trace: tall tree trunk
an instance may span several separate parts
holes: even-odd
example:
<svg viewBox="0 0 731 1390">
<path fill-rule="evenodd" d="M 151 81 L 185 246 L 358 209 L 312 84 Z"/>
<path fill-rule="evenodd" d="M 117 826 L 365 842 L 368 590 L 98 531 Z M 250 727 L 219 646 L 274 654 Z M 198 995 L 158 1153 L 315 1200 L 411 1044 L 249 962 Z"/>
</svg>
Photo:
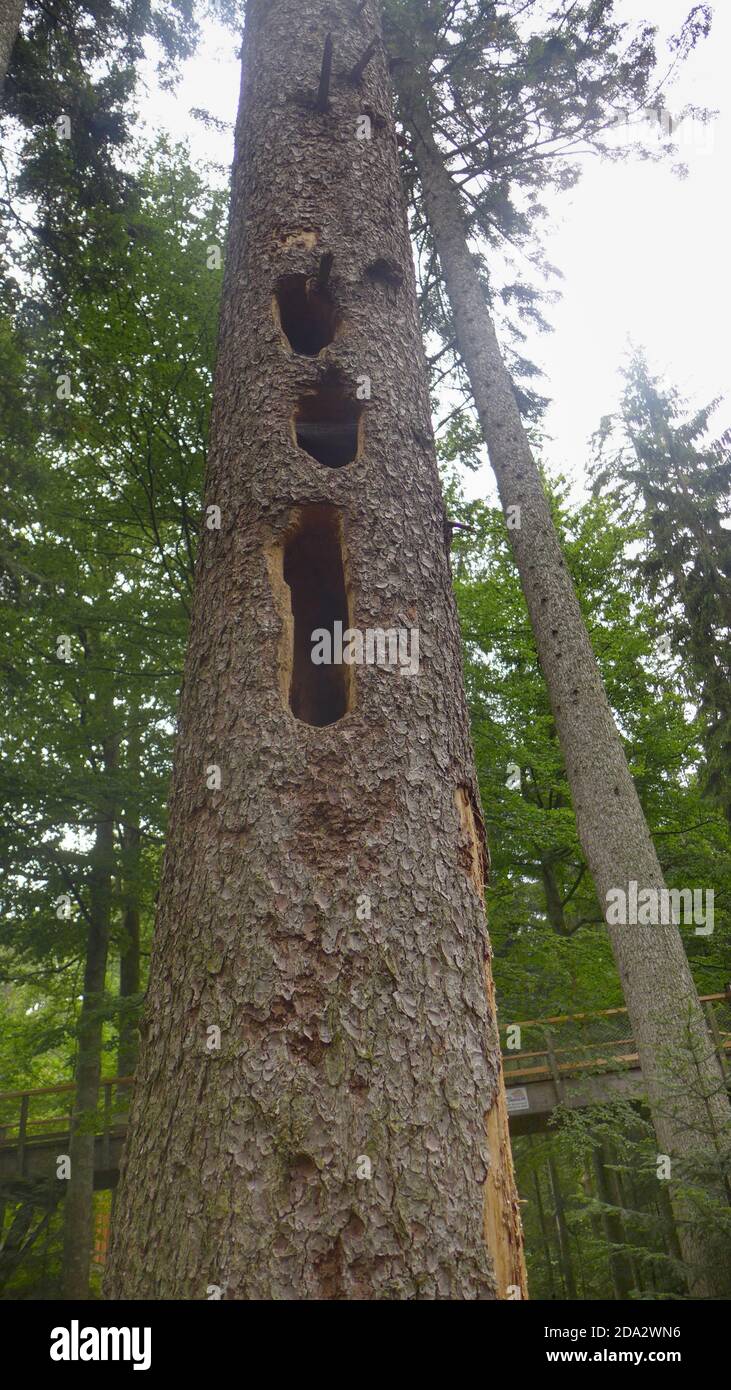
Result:
<svg viewBox="0 0 731 1390">
<path fill-rule="evenodd" d="M 119 995 L 123 1006 L 130 1000 L 140 994 L 140 918 L 139 895 L 140 839 L 139 825 L 129 824 L 124 827 L 122 839 L 123 875 L 123 916 L 122 921 L 123 943 L 120 955 L 120 972 Z M 133 1075 L 136 1066 L 138 1047 L 138 1029 L 136 1019 L 132 1013 L 125 1010 L 120 1017 L 117 1065 L 117 1074 L 123 1077 Z"/>
<path fill-rule="evenodd" d="M 616 1300 L 628 1300 L 633 1286 L 633 1276 L 628 1259 L 622 1248 L 626 1243 L 622 1217 L 610 1181 L 606 1166 L 608 1155 L 607 1145 L 604 1143 L 597 1145 L 593 1152 L 594 1169 L 599 1197 L 606 1209 L 602 1214 L 602 1218 L 608 1250 L 608 1261 L 613 1288 Z"/>
<path fill-rule="evenodd" d="M 558 935 L 567 935 L 566 919 L 554 867 L 548 858 L 540 860 L 540 870 L 543 883 L 547 917 L 552 928 Z"/>
<path fill-rule="evenodd" d="M 24 0 L 0 0 L 0 94 L 2 93 L 15 42 L 17 38 L 24 9 Z"/>
<path fill-rule="evenodd" d="M 614 1204 L 623 1213 L 630 1213 L 637 1210 L 637 1201 L 634 1188 L 631 1183 L 628 1176 L 623 1176 L 616 1166 L 618 1159 L 615 1145 L 607 1144 L 607 1157 L 612 1166 L 607 1168 L 607 1174 L 611 1190 L 614 1195 Z M 632 1286 L 642 1293 L 643 1289 L 643 1283 L 640 1271 L 634 1256 L 631 1252 L 628 1257 Z M 623 1216 L 620 1220 L 622 1229 L 626 1224 Z"/>
<path fill-rule="evenodd" d="M 611 711 L 514 394 L 469 245 L 459 191 L 446 168 L 433 134 L 422 84 L 411 67 L 396 67 L 401 112 L 418 172 L 423 200 L 451 305 L 459 349 L 470 383 L 504 510 L 516 522 L 509 534 L 559 735 L 581 843 L 602 905 L 611 889 L 628 892 L 632 880 L 644 890 L 664 887 L 662 872 Z M 731 1124 L 731 1110 L 677 927 L 612 925 L 608 929 L 638 1050 L 661 1152 L 673 1156 L 679 1166 L 695 1163 L 702 1152 L 717 1166 L 721 1137 Z M 710 1295 L 719 1286 L 719 1250 L 712 1238 L 699 1233 L 681 1203 L 678 1207 L 684 1255 L 693 1292 Z"/>
<path fill-rule="evenodd" d="M 88 928 L 83 993 L 77 1036 L 76 1087 L 72 1112 L 69 1154 L 71 1169 L 64 1205 L 63 1268 L 63 1297 L 70 1299 L 87 1299 L 93 1234 L 94 1146 L 94 1116 L 96 1112 L 101 1071 L 102 1009 L 109 944 L 114 850 L 115 807 L 108 802 L 100 810 L 92 853 Z M 108 739 L 103 748 L 104 770 L 112 773 L 116 764 L 116 741 Z"/>
<path fill-rule="evenodd" d="M 549 1147 L 547 1160 L 551 1195 L 553 1201 L 562 1275 L 566 1296 L 570 1300 L 577 1300 L 577 1292 L 572 1259 L 569 1232 L 565 1217 L 565 1209 L 557 1166 Z"/>
<path fill-rule="evenodd" d="M 555 1300 L 557 1295 L 553 1269 L 553 1262 L 550 1236 L 546 1221 L 539 1174 L 539 1169 L 532 1167 L 532 1178 L 536 1201 L 536 1208 L 545 1258 L 547 1278 L 549 1293 L 549 1299 Z M 534 1141 L 533 1136 L 529 1134 L 528 1139 L 532 1149 Z"/>
<path fill-rule="evenodd" d="M 141 846 L 139 801 L 142 751 L 139 726 L 133 726 L 128 733 L 126 767 L 125 820 L 122 832 L 121 868 L 123 913 L 122 920 L 123 942 L 120 954 L 120 975 L 119 992 L 122 1005 L 140 994 L 141 983 L 140 966 L 140 905 L 139 898 Z M 133 1075 L 136 1067 L 139 1038 L 137 1016 L 125 1010 L 120 1016 L 117 1072 L 119 1076 Z"/>
<path fill-rule="evenodd" d="M 444 539 L 444 521 L 385 59 L 375 0 L 249 0 L 206 496 L 211 529 L 204 527 L 182 701 L 169 830 L 134 1099 L 108 1269 L 110 1297 L 489 1299 L 523 1282 L 521 1240 L 491 989 L 483 894 L 485 848 L 462 682 L 459 636 Z M 311 634 L 342 621 L 344 629 L 419 629 L 420 665 L 412 676 L 374 663 L 317 665 L 310 659 Z"/>
</svg>

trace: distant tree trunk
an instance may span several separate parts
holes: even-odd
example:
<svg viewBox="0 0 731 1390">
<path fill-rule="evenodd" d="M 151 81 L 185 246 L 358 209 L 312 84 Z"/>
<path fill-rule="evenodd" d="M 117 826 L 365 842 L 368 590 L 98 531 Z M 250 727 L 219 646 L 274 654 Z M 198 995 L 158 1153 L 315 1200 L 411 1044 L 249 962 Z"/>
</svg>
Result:
<svg viewBox="0 0 731 1390">
<path fill-rule="evenodd" d="M 602 906 L 610 890 L 629 892 L 630 881 L 646 889 L 663 888 L 663 875 L 611 711 L 514 394 L 469 245 L 459 190 L 445 166 L 433 133 L 422 81 L 403 65 L 396 68 L 402 118 L 407 129 L 428 219 L 452 308 L 459 350 L 469 379 L 505 514 L 519 523 L 508 530 L 565 761 L 580 841 Z M 704 1152 L 711 1166 L 719 1164 L 718 1152 L 731 1123 L 731 1110 L 677 927 L 612 925 L 608 929 L 638 1050 L 661 1152 L 672 1156 L 679 1166 L 695 1163 Z M 682 1244 L 691 1289 L 700 1296 L 721 1288 L 719 1247 L 678 1207 Z"/>
<path fill-rule="evenodd" d="M 111 1298 L 490 1299 L 524 1285 L 519 1216 L 512 1172 L 484 915 L 485 847 L 462 681 L 460 649 L 385 58 L 375 0 L 249 0 L 206 498 L 166 852 L 131 1120 L 121 1177 L 106 1289 Z M 312 633 L 334 634 L 342 628 L 419 630 L 420 668 L 411 676 L 373 662 L 314 664 Z"/>
<path fill-rule="evenodd" d="M 613 1288 L 616 1300 L 625 1300 L 629 1299 L 633 1284 L 632 1273 L 627 1257 L 620 1247 L 626 1244 L 622 1220 L 611 1186 L 606 1164 L 608 1155 L 606 1145 L 602 1144 L 596 1147 L 593 1154 L 594 1165 L 598 1194 L 601 1201 L 607 1208 L 612 1207 L 612 1211 L 606 1210 L 601 1214 L 608 1250 L 608 1259 Z"/>
<path fill-rule="evenodd" d="M 674 1262 L 682 1262 L 682 1254 L 675 1221 L 676 1214 L 673 1209 L 666 1183 L 660 1182 L 657 1186 L 657 1209 L 661 1221 L 663 1236 L 666 1252 Z"/>
<path fill-rule="evenodd" d="M 139 825 L 125 824 L 122 837 L 123 879 L 123 915 L 122 920 L 123 944 L 120 956 L 120 975 L 119 994 L 123 1005 L 140 993 L 141 984 L 140 971 L 140 919 L 139 896 L 140 834 Z M 138 1048 L 138 1026 L 133 1014 L 125 1011 L 120 1018 L 117 1069 L 118 1076 L 132 1076 L 135 1070 Z"/>
<path fill-rule="evenodd" d="M 29 1193 L 26 1199 L 17 1207 L 10 1220 L 9 1227 L 0 1247 L 0 1292 L 1 1294 L 31 1251 L 41 1235 L 47 1231 L 54 1214 L 57 1201 L 57 1196 L 47 1192 L 44 1197 L 35 1198 Z M 39 1207 L 41 1212 L 35 1225 L 33 1225 Z M 2 1234 L 2 1224 L 0 1224 L 0 1234 Z"/>
<path fill-rule="evenodd" d="M 540 870 L 543 883 L 547 916 L 552 929 L 559 935 L 567 935 L 566 919 L 554 868 L 549 859 L 540 859 Z"/>
<path fill-rule="evenodd" d="M 140 904 L 139 899 L 141 847 L 139 797 L 141 769 L 141 744 L 139 727 L 132 727 L 127 736 L 125 815 L 121 838 L 122 919 L 123 944 L 120 954 L 120 1000 L 123 1006 L 140 993 L 141 986 L 140 965 Z M 136 1066 L 139 1040 L 138 1022 L 135 1013 L 124 1010 L 120 1017 L 117 1071 L 118 1076 L 133 1075 Z"/>
<path fill-rule="evenodd" d="M 545 1258 L 550 1300 L 556 1300 L 556 1287 L 553 1270 L 553 1263 L 550 1237 L 546 1221 L 538 1168 L 532 1166 L 532 1178 L 536 1201 L 536 1208 Z M 530 1147 L 533 1148 L 533 1136 L 528 1136 Z"/>
<path fill-rule="evenodd" d="M 0 0 L 0 94 L 2 93 L 13 50 L 18 34 L 24 8 L 24 0 Z"/>
<path fill-rule="evenodd" d="M 628 1174 L 623 1174 L 617 1169 L 618 1157 L 615 1144 L 607 1145 L 607 1156 L 613 1166 L 607 1170 L 611 1190 L 613 1191 L 615 1204 L 622 1213 L 628 1213 L 637 1209 L 637 1197 L 635 1188 Z M 637 1289 L 639 1293 L 643 1293 L 643 1283 L 641 1273 L 634 1255 L 630 1252 L 628 1256 L 630 1276 L 633 1288 Z M 622 1231 L 626 1230 L 626 1220 L 622 1216 L 621 1221 Z"/>
<path fill-rule="evenodd" d="M 549 1148 L 547 1160 L 550 1186 L 554 1209 L 554 1215 L 558 1239 L 562 1276 L 567 1299 L 577 1299 L 577 1292 L 572 1261 L 569 1232 L 565 1217 L 565 1210 L 558 1169 Z"/>
<path fill-rule="evenodd" d="M 72 1113 L 69 1154 L 72 1166 L 64 1204 L 63 1272 L 63 1297 L 70 1299 L 87 1299 L 93 1234 L 94 1130 L 93 1119 L 96 1111 L 101 1070 L 102 1007 L 109 944 L 114 850 L 115 807 L 108 803 L 100 811 L 92 854 L 89 914 L 83 994 L 77 1034 L 76 1088 Z M 113 772 L 116 762 L 116 741 L 108 740 L 103 751 L 105 772 Z"/>
</svg>

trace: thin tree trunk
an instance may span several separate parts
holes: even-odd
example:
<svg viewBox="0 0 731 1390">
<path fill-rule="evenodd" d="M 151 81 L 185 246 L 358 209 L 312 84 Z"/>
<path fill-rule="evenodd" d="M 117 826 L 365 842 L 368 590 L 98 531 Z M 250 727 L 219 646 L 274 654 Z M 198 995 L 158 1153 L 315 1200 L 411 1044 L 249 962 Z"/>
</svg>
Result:
<svg viewBox="0 0 731 1390">
<path fill-rule="evenodd" d="M 397 67 L 401 115 L 407 129 L 428 218 L 451 305 L 460 353 L 470 382 L 505 514 L 515 522 L 509 534 L 559 735 L 581 843 L 601 905 L 611 890 L 629 891 L 630 881 L 646 889 L 663 888 L 663 876 L 606 694 L 497 339 L 468 242 L 459 191 L 446 168 L 432 132 L 428 108 L 412 71 Z M 660 1151 L 673 1157 L 679 1168 L 706 1153 L 710 1165 L 717 1165 L 721 1138 L 731 1124 L 731 1111 L 677 927 L 612 925 L 608 929 L 641 1062 Z M 724 1287 L 719 1248 L 711 1237 L 699 1233 L 680 1206 L 682 1245 L 692 1290 L 700 1296 Z"/>
<path fill-rule="evenodd" d="M 620 1213 L 616 1210 L 610 1211 L 606 1210 L 601 1214 L 608 1250 L 608 1259 L 613 1288 L 616 1300 L 625 1300 L 629 1299 L 633 1284 L 632 1275 L 628 1261 L 623 1251 L 614 1247 L 625 1245 L 624 1230 Z M 616 1207 L 606 1166 L 607 1156 L 606 1146 L 602 1144 L 596 1147 L 593 1153 L 594 1169 L 599 1197 L 605 1207 Z"/>
<path fill-rule="evenodd" d="M 536 1199 L 536 1207 L 546 1263 L 549 1297 L 552 1301 L 556 1299 L 556 1286 L 554 1277 L 551 1245 L 551 1241 L 546 1221 L 538 1169 L 534 1166 L 532 1170 L 532 1178 Z M 531 1149 L 533 1148 L 533 1137 L 531 1134 L 529 1141 Z"/>
<path fill-rule="evenodd" d="M 616 1165 L 607 1169 L 610 1187 L 614 1194 L 615 1205 L 623 1213 L 628 1213 L 633 1209 L 637 1210 L 637 1201 L 633 1186 L 617 1169 Z M 633 1288 L 642 1294 L 643 1290 L 642 1278 L 634 1255 L 630 1252 L 628 1256 L 629 1270 Z M 618 1162 L 614 1144 L 607 1144 L 607 1150 L 609 1161 L 614 1165 Z M 623 1215 L 621 1219 L 621 1226 L 626 1238 L 626 1222 Z M 628 1186 L 630 1193 L 628 1197 Z"/>
<path fill-rule="evenodd" d="M 138 728 L 134 728 L 129 735 L 125 769 L 129 784 L 129 790 L 125 797 L 125 822 L 122 828 L 121 875 L 122 885 L 122 947 L 120 957 L 120 997 L 124 1011 L 120 1018 L 120 1046 L 117 1053 L 117 1076 L 132 1076 L 138 1062 L 139 1029 L 135 1015 L 124 1008 L 125 1003 L 140 993 L 140 966 L 139 943 L 140 916 L 139 909 L 140 853 L 139 813 L 140 741 Z"/>
<path fill-rule="evenodd" d="M 562 1275 L 567 1299 L 573 1300 L 577 1299 L 577 1293 L 572 1260 L 569 1233 L 565 1218 L 565 1211 L 558 1170 L 549 1148 L 548 1153 L 548 1169 L 550 1186 L 554 1207 L 554 1214 L 558 1239 Z"/>
<path fill-rule="evenodd" d="M 122 1004 L 139 995 L 141 986 L 140 969 L 140 919 L 139 896 L 140 834 L 138 825 L 126 824 L 122 834 L 123 880 L 123 916 L 122 920 L 123 946 L 120 955 L 120 974 L 119 993 Z M 123 1077 L 133 1075 L 136 1066 L 138 1047 L 138 1028 L 136 1018 L 130 1013 L 125 1011 L 120 1018 L 117 1066 L 117 1074 Z"/>
<path fill-rule="evenodd" d="M 6 1236 L 0 1248 L 0 1293 L 4 1290 L 26 1258 L 31 1252 L 40 1235 L 47 1231 L 55 1210 L 55 1200 L 50 1196 L 47 1200 L 47 1210 L 42 1211 L 34 1228 L 33 1224 L 38 1206 L 30 1199 L 19 1206 L 13 1216 Z"/>
<path fill-rule="evenodd" d="M 14 46 L 17 38 L 24 9 L 24 0 L 0 0 L 0 94 L 2 93 Z"/>
<path fill-rule="evenodd" d="M 540 863 L 540 870 L 543 883 L 547 917 L 552 928 L 558 935 L 566 935 L 566 921 L 557 880 L 553 866 L 549 860 L 543 859 Z"/>
<path fill-rule="evenodd" d="M 78 1045 L 75 1075 L 76 1087 L 72 1112 L 69 1153 L 71 1170 L 64 1205 L 63 1272 L 63 1297 L 70 1299 L 88 1298 L 93 1231 L 94 1153 L 94 1116 L 96 1112 L 101 1071 L 102 1006 L 109 944 L 114 850 L 114 807 L 107 803 L 100 811 L 92 854 L 88 928 L 83 993 L 77 1033 Z M 116 742 L 108 739 L 103 748 L 104 772 L 113 772 L 116 762 Z"/>
<path fill-rule="evenodd" d="M 140 994 L 141 983 L 140 964 L 140 908 L 139 897 L 141 848 L 139 798 L 142 750 L 139 726 L 134 726 L 129 730 L 125 772 L 128 784 L 125 796 L 125 821 L 122 832 L 121 863 L 123 918 L 122 922 L 123 944 L 120 956 L 120 980 L 119 991 L 122 1004 Z M 134 1013 L 124 1011 L 120 1019 L 117 1071 L 120 1076 L 133 1075 L 136 1066 L 139 1040 L 138 1022 Z"/>
<path fill-rule="evenodd" d="M 492 1298 L 524 1283 L 518 1208 L 512 1174 L 484 916 L 484 841 L 471 748 L 410 250 L 401 192 L 387 71 L 375 0 L 249 0 L 206 499 L 222 523 L 203 530 L 181 711 L 169 830 L 131 1121 L 122 1169 L 106 1289 L 112 1297 L 357 1299 Z M 419 629 L 419 674 L 407 675 L 374 663 L 314 665 L 312 632 L 356 629 Z"/>
<path fill-rule="evenodd" d="M 125 904 L 122 922 L 125 944 L 120 957 L 120 997 L 124 1002 L 140 994 L 139 924 L 139 902 L 130 880 L 125 885 Z M 131 1014 L 125 1012 L 120 1021 L 120 1046 L 117 1050 L 117 1076 L 132 1076 L 138 1063 L 138 1025 Z M 139 866 L 139 826 L 125 826 L 125 849 L 132 849 L 132 837 L 136 837 L 137 857 Z"/>
<path fill-rule="evenodd" d="M 659 1182 L 657 1190 L 657 1206 L 663 1230 L 663 1235 L 666 1251 L 673 1261 L 682 1262 L 682 1253 L 676 1225 L 676 1217 L 667 1187 L 667 1183 Z"/>
</svg>

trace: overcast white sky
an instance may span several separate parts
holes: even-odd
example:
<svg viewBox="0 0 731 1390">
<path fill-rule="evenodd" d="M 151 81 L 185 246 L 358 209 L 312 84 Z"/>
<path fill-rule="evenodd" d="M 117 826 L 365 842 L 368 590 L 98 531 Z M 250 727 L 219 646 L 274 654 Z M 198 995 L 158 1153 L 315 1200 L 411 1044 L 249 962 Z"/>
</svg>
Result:
<svg viewBox="0 0 731 1390">
<path fill-rule="evenodd" d="M 546 421 L 549 462 L 579 480 L 583 475 L 588 439 L 603 414 L 615 407 L 621 387 L 618 371 L 630 340 L 646 348 L 652 366 L 698 405 L 727 391 L 731 316 L 729 181 L 731 158 L 731 101 L 729 94 L 731 51 L 731 0 L 717 0 L 712 33 L 684 65 L 667 103 L 675 111 L 689 102 L 719 110 L 709 130 L 681 126 L 678 133 L 680 156 L 690 171 L 683 181 L 673 174 L 669 164 L 586 162 L 584 176 L 575 191 L 554 196 L 543 235 L 548 258 L 563 271 L 562 300 L 548 312 L 555 331 L 532 340 L 528 349 L 547 374 L 542 389 L 553 400 Z M 239 65 L 232 36 L 210 24 L 202 54 L 189 64 L 174 96 L 151 88 L 142 113 L 150 136 L 164 128 L 174 137 L 188 139 L 194 156 L 229 163 L 233 137 L 214 134 L 189 116 L 191 107 L 203 107 L 222 120 L 234 123 L 238 95 Z M 650 21 L 665 35 L 678 29 L 692 0 L 618 0 L 619 17 Z M 470 480 L 469 495 L 491 491 L 486 475 Z M 721 408 L 719 419 L 725 426 L 731 416 L 731 403 Z"/>
</svg>

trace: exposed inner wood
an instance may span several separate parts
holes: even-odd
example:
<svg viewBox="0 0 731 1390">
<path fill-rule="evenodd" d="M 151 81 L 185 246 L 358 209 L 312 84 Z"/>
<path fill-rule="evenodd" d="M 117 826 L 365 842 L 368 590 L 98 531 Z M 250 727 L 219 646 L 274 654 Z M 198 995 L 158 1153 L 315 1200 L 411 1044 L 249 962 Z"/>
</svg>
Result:
<svg viewBox="0 0 731 1390">
<path fill-rule="evenodd" d="M 492 1257 L 499 1294 L 501 1298 L 516 1297 L 515 1290 L 519 1290 L 521 1299 L 527 1297 L 527 1278 L 520 1213 L 513 1173 L 504 1078 L 501 1063 L 492 1106 L 486 1116 L 489 1168 L 485 1186 L 483 1217 L 485 1241 Z M 479 828 L 473 800 L 468 788 L 459 786 L 455 792 L 455 802 L 464 836 L 464 864 L 477 894 L 484 899 L 486 860 L 483 836 Z M 495 994 L 489 956 L 485 962 L 485 984 L 491 1017 L 496 1018 Z"/>
<path fill-rule="evenodd" d="M 311 725 L 324 726 L 338 721 L 352 705 L 352 668 L 341 661 L 317 664 L 313 660 L 313 634 L 323 629 L 333 638 L 335 622 L 341 622 L 343 632 L 349 628 L 349 609 L 344 568 L 340 516 L 336 508 L 328 506 L 308 506 L 300 509 L 297 526 L 284 543 L 282 574 L 289 591 L 292 620 L 291 662 L 289 666 L 289 704 L 295 717 Z"/>
</svg>

